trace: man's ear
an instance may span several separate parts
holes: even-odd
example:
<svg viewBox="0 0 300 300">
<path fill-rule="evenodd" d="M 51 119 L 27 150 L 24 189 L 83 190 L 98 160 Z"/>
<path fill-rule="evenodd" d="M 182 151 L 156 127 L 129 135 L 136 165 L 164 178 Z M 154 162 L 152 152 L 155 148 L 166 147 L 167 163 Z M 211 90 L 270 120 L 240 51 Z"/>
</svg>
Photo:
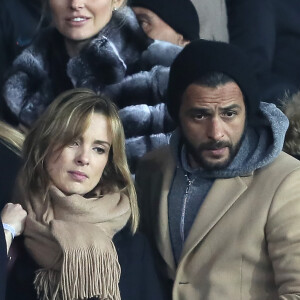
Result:
<svg viewBox="0 0 300 300">
<path fill-rule="evenodd" d="M 190 43 L 190 41 L 185 39 L 182 34 L 177 33 L 177 38 L 178 36 L 177 43 L 178 45 L 184 47 L 188 44 Z"/>
</svg>

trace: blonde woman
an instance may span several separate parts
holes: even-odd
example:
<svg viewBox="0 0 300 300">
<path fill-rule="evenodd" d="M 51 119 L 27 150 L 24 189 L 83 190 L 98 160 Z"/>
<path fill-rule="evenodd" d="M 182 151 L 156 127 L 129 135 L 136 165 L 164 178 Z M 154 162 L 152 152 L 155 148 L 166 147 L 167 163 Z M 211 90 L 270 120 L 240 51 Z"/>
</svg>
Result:
<svg viewBox="0 0 300 300">
<path fill-rule="evenodd" d="M 34 276 L 25 276 L 29 282 L 17 282 L 18 271 L 8 287 L 10 299 L 115 299 L 162 299 L 162 292 L 152 262 L 150 250 L 144 238 L 136 233 L 139 217 L 135 191 L 126 160 L 124 148 L 124 132 L 115 105 L 111 102 L 86 89 L 79 89 L 66 92 L 58 97 L 35 124 L 26 137 L 23 148 L 24 167 L 18 179 L 18 191 L 14 199 L 25 208 L 28 214 L 24 231 L 24 245 L 32 260 L 31 268 L 36 269 Z M 28 292 L 28 285 L 33 284 L 36 291 L 36 296 L 32 290 Z"/>
</svg>

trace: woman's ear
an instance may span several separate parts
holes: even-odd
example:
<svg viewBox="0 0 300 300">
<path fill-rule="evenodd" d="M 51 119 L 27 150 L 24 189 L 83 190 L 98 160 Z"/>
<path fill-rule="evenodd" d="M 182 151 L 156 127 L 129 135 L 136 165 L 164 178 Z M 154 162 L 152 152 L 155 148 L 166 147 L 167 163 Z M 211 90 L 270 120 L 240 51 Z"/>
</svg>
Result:
<svg viewBox="0 0 300 300">
<path fill-rule="evenodd" d="M 112 3 L 113 11 L 115 11 L 119 9 L 124 3 L 125 5 L 125 0 L 113 0 Z"/>
</svg>

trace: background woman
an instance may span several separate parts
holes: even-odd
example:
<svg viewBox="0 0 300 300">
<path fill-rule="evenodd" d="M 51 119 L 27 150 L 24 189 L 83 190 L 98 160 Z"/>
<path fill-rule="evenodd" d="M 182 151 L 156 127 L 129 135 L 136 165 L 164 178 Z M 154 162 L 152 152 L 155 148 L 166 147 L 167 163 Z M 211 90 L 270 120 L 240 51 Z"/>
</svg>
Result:
<svg viewBox="0 0 300 300">
<path fill-rule="evenodd" d="M 9 261 L 8 252 L 14 237 L 20 235 L 23 231 L 26 213 L 19 204 L 8 203 L 11 199 L 12 192 L 17 174 L 21 166 L 20 151 L 19 151 L 22 146 L 24 138 L 22 134 L 0 121 L 0 163 L 2 172 L 0 172 L 0 209 L 1 213 L 0 222 L 0 293 L 0 299 L 5 299 L 7 265 Z"/>
<path fill-rule="evenodd" d="M 1 265 L 0 272 L 0 299 L 5 299 L 6 279 L 7 268 L 7 264 L 9 259 L 8 252 L 14 237 L 19 236 L 22 232 L 24 228 L 25 219 L 27 214 L 25 210 L 18 204 L 7 203 L 1 212 L 0 225 L 0 267 Z"/>
<path fill-rule="evenodd" d="M 124 134 L 116 108 L 111 102 L 100 97 L 88 90 L 72 90 L 63 94 L 56 99 L 32 128 L 25 140 L 24 151 L 25 164 L 18 181 L 18 191 L 15 196 L 28 213 L 24 234 L 24 244 L 33 262 L 29 264 L 23 260 L 28 272 L 36 268 L 35 275 L 19 276 L 17 263 L 8 288 L 9 299 L 35 299 L 33 290 L 27 289 L 33 281 L 39 299 L 85 299 L 94 297 L 98 299 L 162 299 L 162 294 L 153 265 L 150 249 L 142 236 L 135 234 L 138 224 L 138 211 L 135 192 L 126 160 L 124 148 Z M 22 283 L 17 282 L 21 276 Z"/>
<path fill-rule="evenodd" d="M 181 47 L 165 42 L 153 40 L 146 35 L 140 27 L 132 10 L 125 5 L 126 0 L 48 0 L 54 27 L 44 31 L 40 35 L 14 62 L 10 75 L 4 86 L 4 96 L 7 104 L 17 120 L 27 127 L 31 125 L 59 93 L 74 87 L 86 87 L 98 92 L 104 93 L 115 101 L 119 108 L 140 104 L 154 105 L 165 101 L 167 83 L 170 65 L 177 54 L 181 51 Z M 151 136 L 152 131 L 143 133 Z M 139 111 L 139 107 L 135 107 L 135 111 Z M 132 125 L 124 123 L 124 127 Z"/>
<path fill-rule="evenodd" d="M 1 121 L 0 122 L 0 161 L 1 169 L 6 171 L 4 172 L 0 172 L 0 210 L 2 210 L 6 203 L 8 203 L 11 199 L 16 177 L 18 173 L 22 163 L 20 156 L 21 149 L 24 141 L 24 135 L 10 126 Z"/>
</svg>

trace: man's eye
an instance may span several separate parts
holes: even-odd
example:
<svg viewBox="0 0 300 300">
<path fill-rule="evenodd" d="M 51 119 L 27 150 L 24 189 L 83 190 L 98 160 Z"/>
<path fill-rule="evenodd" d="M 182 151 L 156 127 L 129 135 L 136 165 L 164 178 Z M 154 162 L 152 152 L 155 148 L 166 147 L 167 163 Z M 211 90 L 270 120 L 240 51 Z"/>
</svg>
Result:
<svg viewBox="0 0 300 300">
<path fill-rule="evenodd" d="M 226 111 L 228 112 L 224 112 L 223 115 L 228 118 L 231 118 L 237 115 L 237 112 L 233 111 Z"/>
<path fill-rule="evenodd" d="M 201 120 L 205 118 L 205 115 L 200 113 L 196 114 L 192 117 L 196 120 Z"/>
</svg>

